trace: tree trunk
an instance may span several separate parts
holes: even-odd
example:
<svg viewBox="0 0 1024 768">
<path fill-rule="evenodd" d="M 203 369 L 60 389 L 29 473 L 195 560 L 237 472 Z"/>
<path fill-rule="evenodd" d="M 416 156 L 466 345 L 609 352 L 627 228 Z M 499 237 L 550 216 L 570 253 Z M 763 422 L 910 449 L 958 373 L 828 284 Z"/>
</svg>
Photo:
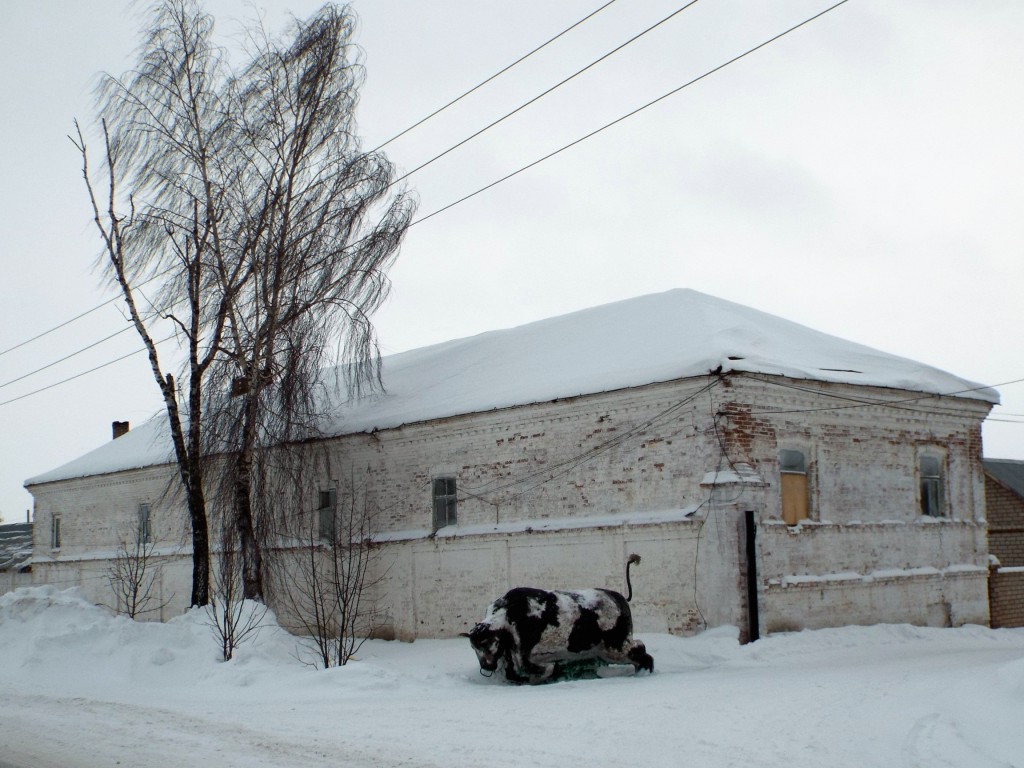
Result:
<svg viewBox="0 0 1024 768">
<path fill-rule="evenodd" d="M 253 453 L 256 440 L 256 416 L 258 392 L 250 390 L 246 398 L 240 449 L 235 459 L 233 504 L 234 520 L 240 546 L 243 598 L 260 601 L 264 600 L 261 548 L 254 522 L 252 498 L 253 464 Z"/>
<path fill-rule="evenodd" d="M 191 601 L 190 606 L 207 606 L 210 600 L 210 564 L 207 515 L 206 515 L 204 494 L 200 483 L 193 482 L 188 490 L 188 506 L 192 530 L 193 562 L 193 571 Z"/>
<path fill-rule="evenodd" d="M 235 478 L 234 507 L 235 525 L 239 538 L 243 592 L 243 599 L 263 601 L 262 557 L 253 519 L 251 489 L 251 457 L 248 451 L 243 450 L 238 459 Z"/>
</svg>

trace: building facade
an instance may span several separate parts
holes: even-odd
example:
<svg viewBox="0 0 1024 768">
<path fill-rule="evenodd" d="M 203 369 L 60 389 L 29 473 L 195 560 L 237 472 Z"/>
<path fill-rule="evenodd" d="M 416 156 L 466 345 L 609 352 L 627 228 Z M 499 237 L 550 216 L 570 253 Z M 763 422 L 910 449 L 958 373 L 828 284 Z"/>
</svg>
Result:
<svg viewBox="0 0 1024 768">
<path fill-rule="evenodd" d="M 373 516 L 372 602 L 381 609 L 377 634 L 405 639 L 453 636 L 478 622 L 490 601 L 513 586 L 624 588 L 624 564 L 631 552 L 643 558 L 633 577 L 636 630 L 690 634 L 709 626 L 735 625 L 744 635 L 856 623 L 899 622 L 943 626 L 988 622 L 988 567 L 980 426 L 997 396 L 954 377 L 694 292 L 676 291 L 384 359 L 385 395 L 340 409 L 336 436 L 315 446 L 330 455 L 329 470 L 306 478 L 301 510 L 312 532 L 320 508 L 355 496 Z M 80 461 L 28 481 L 36 502 L 36 552 L 32 571 L 38 582 L 79 584 L 98 602 L 106 602 L 103 577 L 118 543 L 146 515 L 161 569 L 161 616 L 183 610 L 189 593 L 190 562 L 184 508 L 173 492 L 174 472 L 152 456 L 160 440 L 143 427 Z"/>
<path fill-rule="evenodd" d="M 990 579 L 989 583 L 991 620 L 992 627 L 1024 627 L 1024 461 L 984 459 L 986 483 L 985 487 L 988 522 L 988 539 L 990 555 Z"/>
</svg>

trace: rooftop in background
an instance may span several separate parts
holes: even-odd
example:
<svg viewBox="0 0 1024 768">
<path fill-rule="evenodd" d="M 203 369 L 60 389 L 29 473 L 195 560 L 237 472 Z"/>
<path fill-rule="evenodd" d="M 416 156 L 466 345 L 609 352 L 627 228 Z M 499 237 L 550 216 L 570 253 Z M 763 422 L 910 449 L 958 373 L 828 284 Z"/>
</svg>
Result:
<svg viewBox="0 0 1024 768">
<path fill-rule="evenodd" d="M 984 458 L 983 463 L 985 471 L 1019 496 L 1024 497 L 1024 461 L 1018 460 L 996 459 Z"/>
<path fill-rule="evenodd" d="M 717 371 L 780 375 L 797 379 L 857 384 L 998 402 L 998 392 L 938 369 L 836 337 L 758 310 L 687 289 L 677 289 L 591 308 L 505 330 L 496 330 L 383 358 L 384 392 L 349 402 L 339 373 L 335 402 L 324 425 L 325 434 L 336 435 L 392 428 L 411 423 L 705 375 Z M 165 416 L 161 413 L 141 427 L 69 463 L 26 481 L 30 485 L 166 463 L 171 457 Z"/>
<path fill-rule="evenodd" d="M 32 523 L 10 524 L 0 525 L 0 571 L 18 570 L 29 563 L 32 555 Z"/>
</svg>

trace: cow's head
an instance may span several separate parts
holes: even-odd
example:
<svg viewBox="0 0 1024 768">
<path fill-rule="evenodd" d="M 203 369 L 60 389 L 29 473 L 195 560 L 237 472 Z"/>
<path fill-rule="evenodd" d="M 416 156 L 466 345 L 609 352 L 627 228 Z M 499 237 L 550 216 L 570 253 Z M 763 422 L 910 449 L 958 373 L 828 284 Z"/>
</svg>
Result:
<svg viewBox="0 0 1024 768">
<path fill-rule="evenodd" d="M 483 622 L 475 625 L 470 633 L 463 635 L 469 638 L 472 646 L 477 656 L 481 670 L 491 672 L 497 670 L 498 664 L 504 653 L 504 632 L 494 629 L 489 623 Z"/>
</svg>

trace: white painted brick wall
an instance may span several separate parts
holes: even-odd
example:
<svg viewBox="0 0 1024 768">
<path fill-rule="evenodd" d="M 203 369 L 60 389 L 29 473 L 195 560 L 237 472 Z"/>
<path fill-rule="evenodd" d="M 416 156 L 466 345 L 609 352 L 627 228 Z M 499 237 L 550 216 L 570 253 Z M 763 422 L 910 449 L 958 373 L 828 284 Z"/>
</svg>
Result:
<svg viewBox="0 0 1024 768">
<path fill-rule="evenodd" d="M 949 605 L 948 620 L 988 620 L 984 579 L 948 567 L 986 564 L 980 427 L 987 405 L 944 398 L 940 416 L 905 406 L 833 409 L 867 397 L 900 398 L 899 391 L 794 382 L 845 399 L 839 400 L 746 378 L 730 377 L 728 384 L 698 395 L 709 380 L 702 378 L 441 420 L 331 440 L 332 476 L 311 480 L 308 509 L 314 509 L 318 486 L 352 479 L 380 512 L 379 529 L 395 540 L 381 548 L 387 569 L 381 601 L 388 604 L 396 637 L 450 636 L 480 619 L 487 604 L 510 587 L 527 583 L 555 588 L 606 585 L 622 590 L 624 556 L 635 550 L 645 558 L 636 575 L 638 628 L 690 633 L 700 627 L 699 609 L 712 624 L 744 622 L 738 520 L 743 509 L 754 509 L 759 523 L 759 578 L 764 626 L 823 625 L 872 620 L 932 622 L 920 604 Z M 139 502 L 151 502 L 160 550 L 182 554 L 165 587 L 179 609 L 189 594 L 187 523 L 179 500 L 167 497 L 168 470 L 159 468 L 36 486 L 36 581 L 74 580 L 75 561 L 112 551 L 120 525 L 133 525 Z M 698 550 L 695 524 L 573 529 L 570 521 L 697 507 L 708 501 L 709 489 L 700 485 L 706 473 L 729 467 L 720 446 L 725 445 L 729 460 L 747 462 L 763 476 L 764 487 L 720 488 L 715 498 L 730 500 L 728 510 L 711 514 Z M 458 529 L 566 519 L 559 532 L 430 537 L 432 477 L 454 475 L 459 487 Z M 812 519 L 829 524 L 804 527 L 797 534 L 779 523 L 778 450 L 795 446 L 808 454 Z M 946 460 L 950 520 L 929 525 L 919 521 L 916 468 L 921 447 L 943 451 Z M 817 586 L 818 598 L 797 598 L 811 589 L 773 587 L 788 576 L 925 568 L 943 575 Z M 64 543 L 59 553 L 49 551 L 49 515 L 61 512 Z M 101 602 L 103 591 L 94 580 L 89 593 Z M 698 551 L 696 596 L 694 600 L 694 558 Z"/>
<path fill-rule="evenodd" d="M 625 560 L 630 553 L 640 553 L 643 562 L 632 569 L 634 623 L 638 631 L 656 631 L 689 634 L 702 630 L 705 618 L 710 625 L 740 624 L 744 617 L 738 588 L 738 528 L 733 510 L 720 510 L 715 524 L 702 529 L 700 521 L 654 525 L 576 529 L 516 536 L 486 535 L 411 541 L 393 546 L 383 557 L 381 572 L 385 574 L 380 594 L 390 607 L 392 632 L 399 638 L 450 636 L 466 631 L 483 618 L 488 604 L 516 585 L 555 589 L 602 587 L 626 593 Z M 697 535 L 701 536 L 697 582 L 692 564 L 698 556 Z"/>
<path fill-rule="evenodd" d="M 191 550 L 187 517 L 173 482 L 175 477 L 167 467 L 152 467 L 111 474 L 34 486 L 33 582 L 81 587 L 89 599 L 98 604 L 114 608 L 114 595 L 107 578 L 111 559 L 117 556 L 121 540 L 133 542 L 138 519 L 138 506 L 143 503 L 151 504 L 151 531 L 154 543 L 154 573 L 158 574 L 153 605 L 164 607 L 146 618 L 165 618 L 182 613 L 188 607 L 191 590 Z M 61 516 L 61 548 L 51 549 L 51 521 L 54 514 Z"/>
</svg>

